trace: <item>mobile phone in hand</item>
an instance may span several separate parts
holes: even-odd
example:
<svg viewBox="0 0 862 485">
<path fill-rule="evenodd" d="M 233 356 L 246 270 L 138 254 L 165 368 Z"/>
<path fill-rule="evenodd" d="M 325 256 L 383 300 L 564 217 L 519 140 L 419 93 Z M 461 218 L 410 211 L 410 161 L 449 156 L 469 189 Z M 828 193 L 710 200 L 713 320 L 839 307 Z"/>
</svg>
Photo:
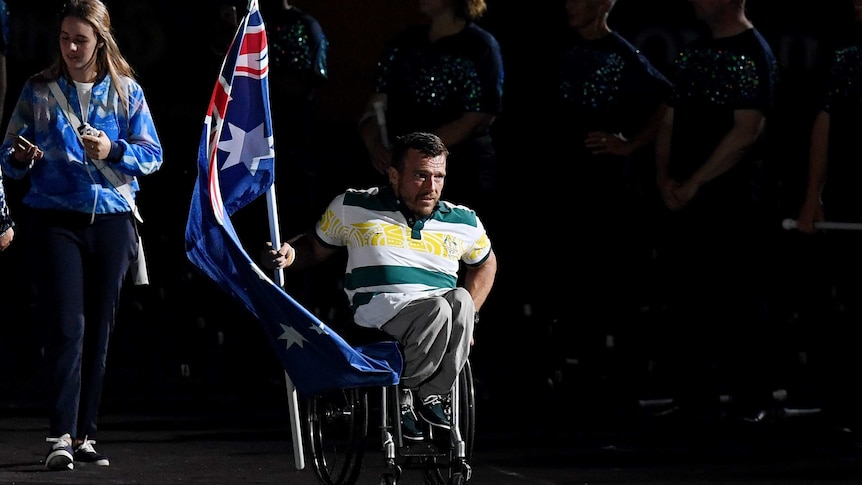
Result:
<svg viewBox="0 0 862 485">
<path fill-rule="evenodd" d="M 23 136 L 19 135 L 16 135 L 16 143 L 15 150 L 26 150 L 33 146 L 34 144 Z"/>
<path fill-rule="evenodd" d="M 35 144 L 30 141 L 23 136 L 17 135 L 16 139 L 15 150 L 27 151 L 34 147 L 35 147 L 35 151 L 33 157 L 34 160 L 38 160 L 42 158 L 43 154 L 42 150 L 35 146 Z"/>
</svg>

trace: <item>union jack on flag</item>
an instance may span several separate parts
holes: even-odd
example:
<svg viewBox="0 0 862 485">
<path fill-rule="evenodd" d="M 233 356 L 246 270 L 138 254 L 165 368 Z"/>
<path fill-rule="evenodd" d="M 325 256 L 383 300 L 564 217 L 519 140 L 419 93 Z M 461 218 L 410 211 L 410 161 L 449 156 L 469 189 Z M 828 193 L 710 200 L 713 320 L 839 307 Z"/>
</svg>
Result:
<svg viewBox="0 0 862 485">
<path fill-rule="evenodd" d="M 244 17 L 223 63 L 219 77 L 215 86 L 204 124 L 209 128 L 207 152 L 210 168 L 210 188 L 217 217 L 226 209 L 228 214 L 232 214 L 265 192 L 273 182 L 274 170 L 274 154 L 268 80 L 268 48 L 264 22 L 253 1 L 254 10 Z M 242 100 L 241 107 L 231 104 L 232 99 Z"/>
<path fill-rule="evenodd" d="M 260 321 L 278 357 L 299 393 L 306 396 L 341 388 L 398 384 L 403 363 L 396 342 L 384 342 L 353 348 L 330 328 L 298 303 L 259 268 L 243 248 L 230 219 L 232 214 L 266 192 L 273 184 L 275 155 L 272 131 L 268 78 L 267 42 L 264 24 L 256 0 L 251 0 L 223 63 L 205 119 L 198 155 L 198 178 L 193 193 L 186 229 L 186 251 L 188 259 Z"/>
</svg>

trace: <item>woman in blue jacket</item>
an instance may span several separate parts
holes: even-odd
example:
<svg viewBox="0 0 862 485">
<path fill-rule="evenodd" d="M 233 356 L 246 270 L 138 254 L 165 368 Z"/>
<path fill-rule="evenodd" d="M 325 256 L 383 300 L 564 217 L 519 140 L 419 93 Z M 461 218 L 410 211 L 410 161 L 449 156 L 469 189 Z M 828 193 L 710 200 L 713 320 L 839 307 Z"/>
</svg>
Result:
<svg viewBox="0 0 862 485">
<path fill-rule="evenodd" d="M 51 470 L 72 470 L 75 461 L 106 466 L 110 460 L 93 449 L 105 370 L 108 345 L 125 276 L 137 254 L 134 198 L 139 186 L 135 177 L 152 174 L 162 165 L 162 147 L 142 89 L 135 79 L 133 71 L 116 44 L 107 7 L 99 0 L 68 0 L 60 13 L 58 57 L 51 67 L 27 79 L 12 113 L 4 142 L 0 148 L 0 164 L 6 177 L 20 179 L 29 174 L 30 188 L 23 201 L 31 213 L 27 228 L 30 276 L 35 300 L 33 307 L 46 335 L 45 352 L 49 380 L 50 447 L 44 464 Z"/>
</svg>

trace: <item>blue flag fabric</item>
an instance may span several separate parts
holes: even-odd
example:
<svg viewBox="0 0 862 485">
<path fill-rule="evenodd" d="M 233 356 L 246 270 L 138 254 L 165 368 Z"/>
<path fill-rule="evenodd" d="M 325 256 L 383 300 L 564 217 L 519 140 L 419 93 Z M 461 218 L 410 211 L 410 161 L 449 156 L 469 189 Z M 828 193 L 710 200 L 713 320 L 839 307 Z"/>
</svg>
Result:
<svg viewBox="0 0 862 485">
<path fill-rule="evenodd" d="M 388 341 L 354 348 L 314 315 L 299 304 L 260 269 L 243 249 L 229 216 L 269 190 L 273 182 L 275 154 L 273 141 L 269 98 L 267 44 L 263 21 L 256 0 L 252 0 L 234 38 L 215 87 L 204 123 L 198 156 L 198 179 L 193 191 L 186 231 L 186 251 L 188 259 L 233 298 L 242 303 L 261 323 L 281 362 L 300 395 L 308 396 L 336 389 L 367 386 L 393 385 L 399 382 L 403 361 L 396 343 Z"/>
</svg>

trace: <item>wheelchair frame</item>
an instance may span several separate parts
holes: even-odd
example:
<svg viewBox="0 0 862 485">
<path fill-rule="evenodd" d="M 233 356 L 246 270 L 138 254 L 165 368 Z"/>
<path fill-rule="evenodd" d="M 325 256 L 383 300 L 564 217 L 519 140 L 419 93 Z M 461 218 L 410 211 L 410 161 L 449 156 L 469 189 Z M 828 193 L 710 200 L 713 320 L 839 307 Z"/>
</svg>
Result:
<svg viewBox="0 0 862 485">
<path fill-rule="evenodd" d="M 451 408 L 451 428 L 447 434 L 441 429 L 428 426 L 426 441 L 406 444 L 402 434 L 398 385 L 375 387 L 342 389 L 306 399 L 303 408 L 303 426 L 314 471 L 321 485 L 354 485 L 360 476 L 365 453 L 373 444 L 369 437 L 373 404 L 375 400 L 368 400 L 371 395 L 380 398 L 376 402 L 380 440 L 378 444 L 383 452 L 384 471 L 380 475 L 380 485 L 397 485 L 405 468 L 414 468 L 422 471 L 426 485 L 463 485 L 471 478 L 472 470 L 469 464 L 475 437 L 475 393 L 471 365 L 469 359 L 452 389 L 450 404 Z"/>
</svg>

